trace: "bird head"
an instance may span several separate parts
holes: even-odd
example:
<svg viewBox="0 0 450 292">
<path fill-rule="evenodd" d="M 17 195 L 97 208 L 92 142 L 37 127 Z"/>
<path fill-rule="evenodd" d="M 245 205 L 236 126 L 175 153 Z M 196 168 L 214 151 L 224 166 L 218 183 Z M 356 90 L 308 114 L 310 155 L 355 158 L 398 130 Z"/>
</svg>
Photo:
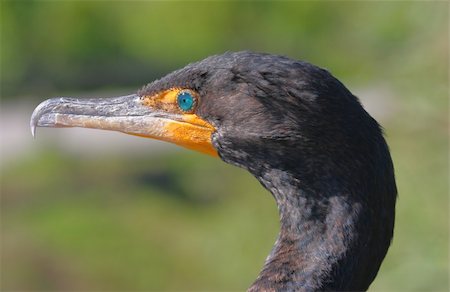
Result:
<svg viewBox="0 0 450 292">
<path fill-rule="evenodd" d="M 44 101 L 35 110 L 30 121 L 33 135 L 36 127 L 84 127 L 118 131 L 134 135 L 167 141 L 214 156 L 219 156 L 227 162 L 251 169 L 259 168 L 264 164 L 271 163 L 270 168 L 298 168 L 305 156 L 311 164 L 315 157 L 320 157 L 319 168 L 323 165 L 323 157 L 337 159 L 345 157 L 345 152 L 352 153 L 352 147 L 360 147 L 365 144 L 364 137 L 371 135 L 371 131 L 378 131 L 378 125 L 362 108 L 357 99 L 336 79 L 326 71 L 308 63 L 294 60 L 285 57 L 248 52 L 237 52 L 209 57 L 201 61 L 191 64 L 145 86 L 135 94 L 113 98 L 78 99 L 61 97 Z"/>
</svg>

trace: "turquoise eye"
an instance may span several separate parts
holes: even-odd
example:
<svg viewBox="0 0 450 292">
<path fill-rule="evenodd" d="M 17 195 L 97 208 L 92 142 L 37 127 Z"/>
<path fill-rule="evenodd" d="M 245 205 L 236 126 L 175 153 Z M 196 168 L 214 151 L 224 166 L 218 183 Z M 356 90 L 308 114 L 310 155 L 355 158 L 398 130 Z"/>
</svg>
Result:
<svg viewBox="0 0 450 292">
<path fill-rule="evenodd" d="M 190 92 L 186 91 L 183 91 L 178 94 L 177 99 L 178 106 L 184 111 L 191 111 L 194 106 L 194 98 L 192 94 Z"/>
</svg>

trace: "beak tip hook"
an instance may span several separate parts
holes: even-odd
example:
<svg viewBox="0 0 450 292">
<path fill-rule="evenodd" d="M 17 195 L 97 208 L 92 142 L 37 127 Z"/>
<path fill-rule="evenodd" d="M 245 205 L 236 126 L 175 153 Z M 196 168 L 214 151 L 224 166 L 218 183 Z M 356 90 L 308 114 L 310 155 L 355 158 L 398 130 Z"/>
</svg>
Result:
<svg viewBox="0 0 450 292">
<path fill-rule="evenodd" d="M 33 138 L 36 138 L 36 124 L 37 124 L 35 120 L 35 115 L 34 112 L 30 121 L 30 126 L 31 134 Z"/>
</svg>

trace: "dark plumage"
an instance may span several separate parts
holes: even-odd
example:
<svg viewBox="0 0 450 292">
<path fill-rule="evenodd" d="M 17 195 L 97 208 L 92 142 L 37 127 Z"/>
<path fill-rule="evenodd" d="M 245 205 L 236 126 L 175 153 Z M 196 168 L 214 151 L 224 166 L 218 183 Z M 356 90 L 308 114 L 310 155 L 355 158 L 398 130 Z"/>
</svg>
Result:
<svg viewBox="0 0 450 292">
<path fill-rule="evenodd" d="M 279 236 L 260 274 L 248 291 L 287 291 L 366 290 L 375 277 L 389 247 L 393 233 L 396 195 L 397 194 L 391 158 L 379 125 L 363 108 L 356 97 L 328 72 L 308 63 L 294 60 L 285 57 L 247 52 L 238 52 L 214 56 L 189 65 L 147 85 L 138 92 L 137 96 L 151 96 L 172 88 L 186 88 L 197 92 L 200 98 L 194 113 L 215 127 L 210 141 L 223 161 L 248 169 L 274 197 L 279 208 L 281 229 Z"/>
</svg>

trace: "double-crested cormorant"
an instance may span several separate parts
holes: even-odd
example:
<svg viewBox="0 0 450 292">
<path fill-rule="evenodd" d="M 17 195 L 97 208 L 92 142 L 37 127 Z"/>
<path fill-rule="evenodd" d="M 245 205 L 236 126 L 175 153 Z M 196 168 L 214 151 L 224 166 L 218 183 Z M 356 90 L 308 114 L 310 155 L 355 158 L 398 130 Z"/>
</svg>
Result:
<svg viewBox="0 0 450 292">
<path fill-rule="evenodd" d="M 278 205 L 281 229 L 278 238 L 259 275 L 248 291 L 277 291 L 366 290 L 374 279 L 390 244 L 393 233 L 396 197 L 397 193 L 391 156 L 379 125 L 363 108 L 356 97 L 341 83 L 328 72 L 308 63 L 274 55 L 248 52 L 235 52 L 210 57 L 189 65 L 147 85 L 135 94 L 107 99 L 52 98 L 43 102 L 35 109 L 31 119 L 31 128 L 34 135 L 35 126 L 50 127 L 81 127 L 113 130 L 135 135 L 163 140 L 219 157 L 226 162 L 247 169 L 271 192 Z"/>
</svg>

